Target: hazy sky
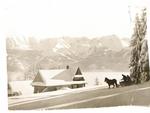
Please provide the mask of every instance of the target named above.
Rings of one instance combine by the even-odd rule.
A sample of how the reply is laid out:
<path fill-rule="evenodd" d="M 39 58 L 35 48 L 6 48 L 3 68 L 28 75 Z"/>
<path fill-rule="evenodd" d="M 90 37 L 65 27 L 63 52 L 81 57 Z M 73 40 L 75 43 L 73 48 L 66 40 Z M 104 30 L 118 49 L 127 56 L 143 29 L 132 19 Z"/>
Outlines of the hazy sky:
<path fill-rule="evenodd" d="M 122 37 L 130 37 L 131 33 L 131 19 L 133 19 L 134 10 L 133 6 L 139 5 L 146 3 L 142 0 L 5 0 L 8 1 L 2 5 L 3 9 L 5 13 L 5 25 L 4 30 L 5 28 L 5 32 L 8 36 L 29 37 L 37 37 L 42 38 L 51 37 L 74 36 L 78 36 L 78 37 L 82 36 L 93 37 L 107 35 L 115 34 Z M 136 1 L 136 5 L 135 2 L 133 2 Z"/>

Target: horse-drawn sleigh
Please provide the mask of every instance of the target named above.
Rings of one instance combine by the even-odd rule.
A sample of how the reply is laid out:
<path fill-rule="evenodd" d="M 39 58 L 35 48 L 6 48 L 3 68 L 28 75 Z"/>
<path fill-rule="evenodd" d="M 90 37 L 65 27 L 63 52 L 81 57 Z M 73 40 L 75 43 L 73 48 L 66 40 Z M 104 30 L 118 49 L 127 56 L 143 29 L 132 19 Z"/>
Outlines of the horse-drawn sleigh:
<path fill-rule="evenodd" d="M 122 74 L 122 78 L 123 77 L 119 83 L 120 84 L 117 84 L 117 80 L 115 79 L 108 79 L 106 76 L 104 82 L 106 82 L 108 85 L 110 89 L 111 84 L 112 85 L 114 89 L 114 87 L 119 87 L 119 86 L 123 87 L 124 86 L 128 86 L 133 84 L 133 82 L 130 77 L 131 76 L 127 75 Z"/>

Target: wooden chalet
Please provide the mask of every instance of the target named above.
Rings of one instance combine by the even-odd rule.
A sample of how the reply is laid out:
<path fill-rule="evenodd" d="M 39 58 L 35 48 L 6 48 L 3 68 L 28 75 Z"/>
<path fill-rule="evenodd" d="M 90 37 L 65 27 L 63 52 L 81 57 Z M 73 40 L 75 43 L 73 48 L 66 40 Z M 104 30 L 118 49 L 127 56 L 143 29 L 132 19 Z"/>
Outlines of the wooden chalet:
<path fill-rule="evenodd" d="M 87 82 L 83 81 L 73 81 L 74 75 L 73 71 L 67 66 L 67 68 L 66 69 L 62 69 L 58 70 L 59 69 L 53 70 L 39 70 L 39 71 L 35 77 L 32 83 L 32 85 L 34 88 L 34 93 L 46 92 L 51 91 L 55 91 L 66 87 L 67 88 L 74 88 L 74 85 L 80 84 L 84 84 Z"/>

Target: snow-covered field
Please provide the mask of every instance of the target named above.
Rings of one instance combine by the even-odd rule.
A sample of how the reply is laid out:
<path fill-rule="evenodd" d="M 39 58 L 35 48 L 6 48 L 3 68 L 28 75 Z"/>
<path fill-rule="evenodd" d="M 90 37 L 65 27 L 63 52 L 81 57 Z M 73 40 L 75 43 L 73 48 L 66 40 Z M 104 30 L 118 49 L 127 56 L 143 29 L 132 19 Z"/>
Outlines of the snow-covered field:
<path fill-rule="evenodd" d="M 24 95 L 29 95 L 33 94 L 34 90 L 35 89 L 31 86 L 31 82 L 33 81 L 29 80 L 26 80 L 28 81 L 13 81 L 9 82 L 10 86 L 11 86 L 12 92 L 21 92 L 23 96 Z"/>
<path fill-rule="evenodd" d="M 117 79 L 118 84 L 119 82 L 122 78 L 122 74 L 126 74 L 124 75 L 130 74 L 127 72 L 83 72 L 83 76 L 84 76 L 87 83 L 86 85 L 87 89 L 89 86 L 89 88 L 95 86 L 96 86 L 96 78 L 99 84 L 98 86 L 101 87 L 99 86 L 104 86 L 108 85 L 104 82 L 105 77 L 107 77 L 111 79 L 115 78 L 116 79 Z M 32 95 L 33 93 L 34 88 L 31 86 L 31 82 L 33 81 L 16 81 L 14 82 L 9 83 L 13 86 L 12 87 L 13 91 L 20 91 L 22 92 L 22 96 L 25 95 L 23 96 L 28 95 Z"/>

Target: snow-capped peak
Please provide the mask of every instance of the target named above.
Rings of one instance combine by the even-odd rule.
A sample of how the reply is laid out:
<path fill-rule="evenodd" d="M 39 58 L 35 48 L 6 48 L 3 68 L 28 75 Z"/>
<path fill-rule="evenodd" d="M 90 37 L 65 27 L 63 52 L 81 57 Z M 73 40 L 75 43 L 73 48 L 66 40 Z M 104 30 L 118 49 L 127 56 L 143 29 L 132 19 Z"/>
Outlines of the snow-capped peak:
<path fill-rule="evenodd" d="M 53 49 L 52 48 L 53 52 L 57 52 L 59 49 L 69 49 L 71 46 L 66 42 L 65 41 L 65 40 L 61 38 L 62 39 L 58 39 L 57 43 Z"/>
<path fill-rule="evenodd" d="M 63 39 L 59 39 L 58 42 L 55 47 L 58 49 L 64 48 L 68 48 L 66 49 L 70 48 L 70 45 L 66 43 Z"/>

